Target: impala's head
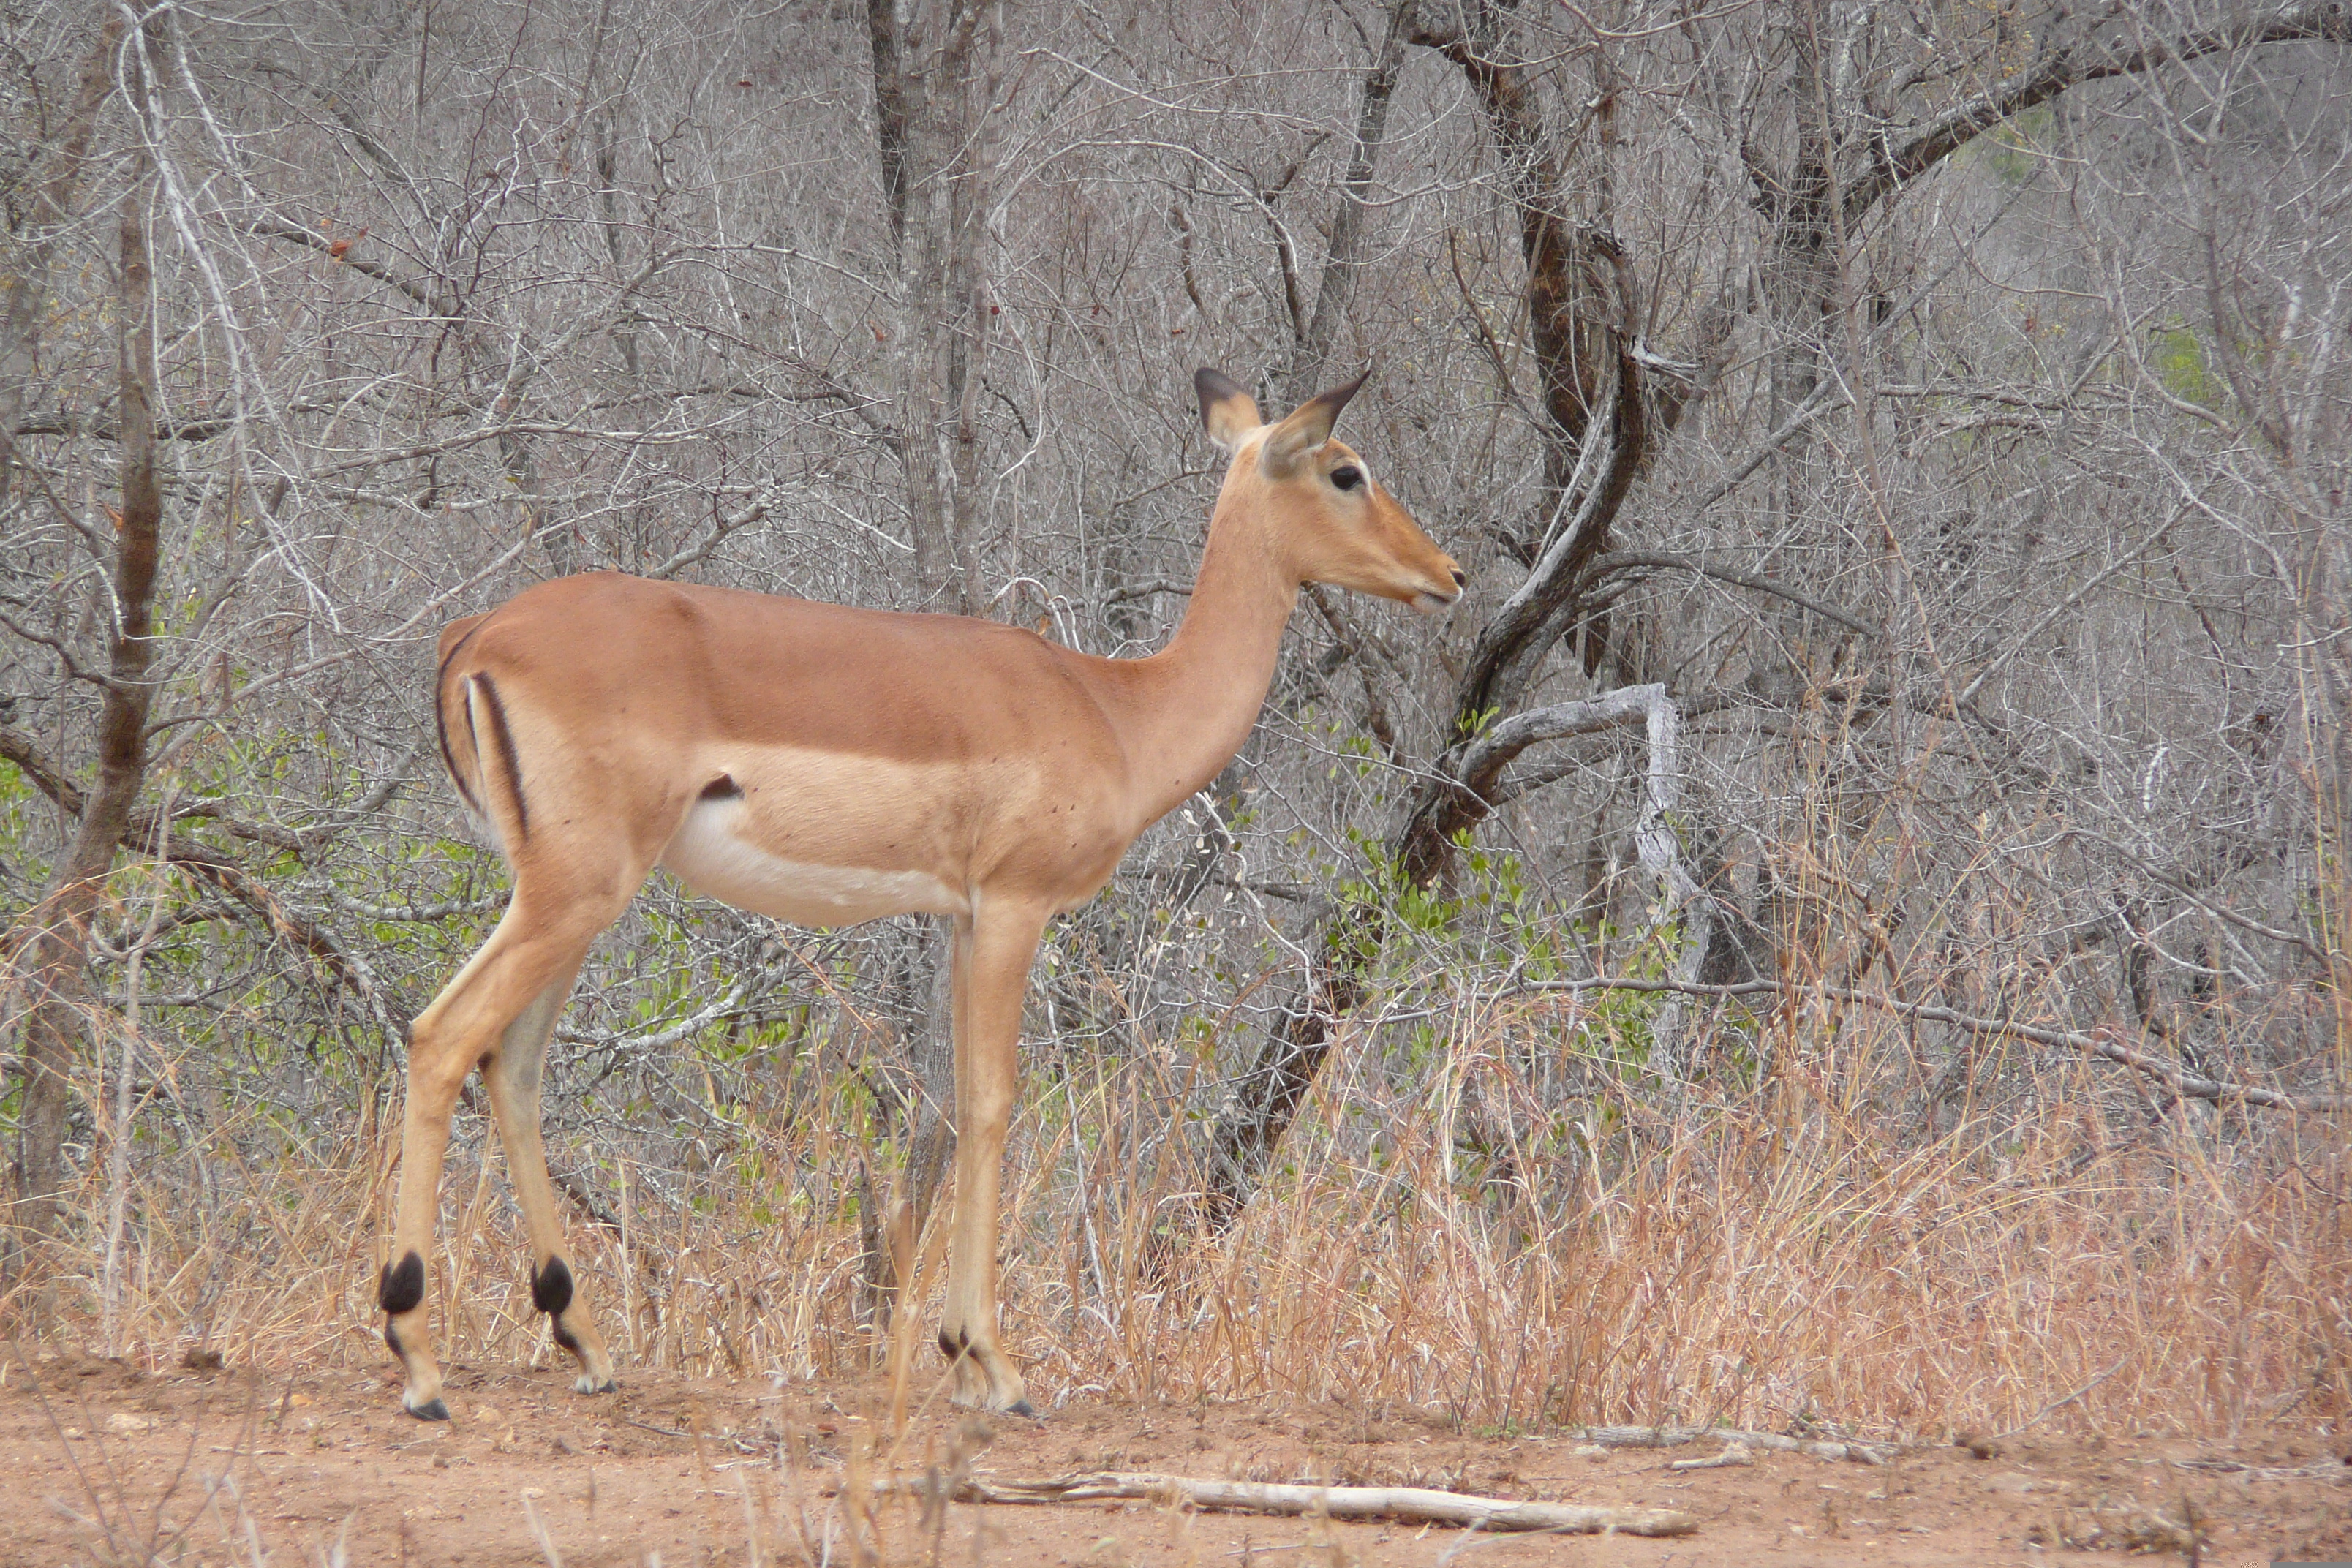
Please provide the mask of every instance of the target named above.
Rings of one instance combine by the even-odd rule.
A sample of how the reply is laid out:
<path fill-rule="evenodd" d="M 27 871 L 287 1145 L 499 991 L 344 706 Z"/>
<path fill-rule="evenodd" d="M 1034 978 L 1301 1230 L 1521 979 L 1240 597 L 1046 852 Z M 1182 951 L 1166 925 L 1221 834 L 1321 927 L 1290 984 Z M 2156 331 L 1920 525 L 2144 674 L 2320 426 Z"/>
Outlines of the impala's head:
<path fill-rule="evenodd" d="M 1316 395 L 1276 424 L 1265 424 L 1255 401 L 1239 384 L 1217 371 L 1202 368 L 1194 376 L 1203 424 L 1210 439 L 1232 458 L 1223 499 L 1241 500 L 1268 523 L 1275 543 L 1299 582 L 1319 582 L 1399 600 L 1429 614 L 1458 600 L 1466 579 L 1453 559 L 1439 550 L 1398 501 L 1372 478 L 1360 456 L 1331 437 L 1332 426 L 1364 378 Z"/>

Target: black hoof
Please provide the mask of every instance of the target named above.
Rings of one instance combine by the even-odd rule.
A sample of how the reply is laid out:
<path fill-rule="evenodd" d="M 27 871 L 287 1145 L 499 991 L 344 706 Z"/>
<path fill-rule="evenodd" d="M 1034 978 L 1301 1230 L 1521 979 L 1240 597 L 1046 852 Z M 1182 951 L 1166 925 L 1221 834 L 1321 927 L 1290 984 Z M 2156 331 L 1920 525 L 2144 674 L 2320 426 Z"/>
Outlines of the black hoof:
<path fill-rule="evenodd" d="M 1021 1417 L 1035 1420 L 1042 1420 L 1042 1416 L 1033 1405 L 1024 1397 L 1007 1408 L 1003 1413 L 1008 1415 Z"/>
<path fill-rule="evenodd" d="M 609 1379 L 587 1392 L 593 1395 L 597 1395 L 618 1393 L 620 1386 L 615 1379 Z"/>
<path fill-rule="evenodd" d="M 406 1408 L 408 1414 L 418 1419 L 427 1421 L 448 1421 L 451 1414 L 443 1399 L 436 1397 L 424 1405 Z"/>

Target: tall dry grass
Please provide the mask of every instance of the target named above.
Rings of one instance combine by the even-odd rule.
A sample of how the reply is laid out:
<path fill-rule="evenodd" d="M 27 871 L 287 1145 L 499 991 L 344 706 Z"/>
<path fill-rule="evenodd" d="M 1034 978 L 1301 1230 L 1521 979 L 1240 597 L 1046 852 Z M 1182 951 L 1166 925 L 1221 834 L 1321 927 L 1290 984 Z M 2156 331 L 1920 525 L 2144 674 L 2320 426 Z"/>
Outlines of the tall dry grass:
<path fill-rule="evenodd" d="M 1713 1077 L 1664 1099 L 1610 1048 L 1643 1016 L 1618 1005 L 1524 996 L 1444 1007 L 1398 1048 L 1374 1022 L 1351 1034 L 1262 1194 L 1224 1236 L 1193 1233 L 1182 1045 L 1032 1078 L 1012 1148 L 1003 1254 L 1006 1330 L 1045 1399 L 1401 1401 L 1446 1406 L 1473 1430 L 1624 1422 L 1831 1423 L 1876 1434 L 2021 1426 L 2223 1435 L 2274 1418 L 2338 1419 L 2348 1394 L 2344 1144 L 2332 1126 L 2229 1110 L 2117 1113 L 2118 1068 L 2046 1056 L 1981 1063 L 2001 1092 L 1939 1102 L 1885 1092 L 1858 1063 L 1902 1061 L 1916 1047 L 1897 1023 L 1806 1010 L 1718 1029 Z M 558 1144 L 557 1160 L 604 1218 L 571 1215 L 580 1277 L 625 1365 L 817 1380 L 872 1367 L 886 1347 L 865 1289 L 858 1214 L 876 1155 L 854 1134 L 858 1076 L 793 1061 L 733 1109 L 734 1143 L 690 1177 L 642 1161 L 625 1125 Z M 121 1354 L 166 1363 L 194 1338 L 244 1362 L 384 1367 L 373 1292 L 394 1138 L 385 1117 L 296 1128 L 262 1163 L 235 1126 L 131 1163 L 114 1311 L 104 1313 L 104 1226 L 69 1242 L 53 1337 L 94 1339 L 110 1320 Z M 462 1110 L 446 1187 L 433 1300 L 446 1355 L 459 1363 L 559 1362 L 529 1298 L 524 1244 L 483 1119 Z M 110 1162 L 87 1160 L 81 1213 L 107 1214 Z M 1552 1078 L 1564 1056 L 1582 1068 L 1567 1097 Z"/>

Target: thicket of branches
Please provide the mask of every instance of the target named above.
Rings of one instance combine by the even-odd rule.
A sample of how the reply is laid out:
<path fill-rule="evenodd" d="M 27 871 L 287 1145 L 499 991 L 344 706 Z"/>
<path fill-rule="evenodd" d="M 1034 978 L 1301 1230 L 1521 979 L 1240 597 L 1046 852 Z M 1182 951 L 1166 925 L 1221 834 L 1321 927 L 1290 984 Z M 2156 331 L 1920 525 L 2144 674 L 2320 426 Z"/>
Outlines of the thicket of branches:
<path fill-rule="evenodd" d="M 107 1311 L 143 1225 L 186 1203 L 266 1248 L 249 1205 L 269 1164 L 333 1136 L 378 1159 L 405 1025 L 497 919 L 504 873 L 461 828 L 427 727 L 434 633 L 546 575 L 604 569 L 1008 620 L 1105 655 L 1150 651 L 1178 618 L 1219 469 L 1188 393 L 1196 364 L 1240 375 L 1276 410 L 1371 365 L 1344 432 L 1472 577 L 1464 606 L 1434 626 L 1318 590 L 1297 619 L 1264 722 L 1233 769 L 1132 852 L 1110 892 L 1050 932 L 1025 1032 L 1032 1088 L 1073 1108 L 1104 1062 L 1150 1064 L 1151 1090 L 1120 1120 L 1151 1270 L 1244 1212 L 1303 1117 L 1324 1116 L 1331 1158 L 1371 1158 L 1399 1131 L 1313 1109 L 1336 1053 L 1386 1107 L 1446 1106 L 1444 1171 L 1531 1235 L 1716 1109 L 1875 1120 L 1885 1147 L 1983 1150 L 2052 1115 L 2087 1118 L 2101 1148 L 2193 1141 L 2264 1171 L 2345 1091 L 2352 376 L 2352 19 L 2340 5 L 1553 4 L 1442 0 L 1173 7 L 920 0 L 618 7 L 604 0 L 201 7 L 131 1 L 9 14 L 0 245 L 0 899 L 7 909 L 16 1284 L 41 1278 L 39 1237 L 105 1237 Z M 551 1066 L 551 1151 L 587 1225 L 743 1182 L 751 1111 L 872 1142 L 879 1167 L 928 1190 L 950 1138 L 932 937 L 912 922 L 810 934 L 684 899 L 659 881 L 593 957 Z M 872 1194 L 782 1158 L 758 1175 L 851 1226 Z M 1457 1045 L 1475 1025 L 1520 1092 L 1469 1085 Z M 1081 1206 L 1106 1202 L 1083 1130 L 1059 1158 Z"/>

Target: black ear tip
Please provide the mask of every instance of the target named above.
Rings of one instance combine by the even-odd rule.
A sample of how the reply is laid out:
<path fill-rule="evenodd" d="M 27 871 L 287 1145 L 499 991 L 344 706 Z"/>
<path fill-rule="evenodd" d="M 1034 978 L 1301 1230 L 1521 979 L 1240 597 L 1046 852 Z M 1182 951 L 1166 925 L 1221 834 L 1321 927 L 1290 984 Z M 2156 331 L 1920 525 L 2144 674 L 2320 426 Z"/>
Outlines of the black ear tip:
<path fill-rule="evenodd" d="M 1319 395 L 1318 401 L 1327 404 L 1333 409 L 1335 417 L 1338 412 L 1344 409 L 1370 379 L 1371 368 L 1368 365 L 1364 371 L 1351 381 L 1330 388 Z"/>
<path fill-rule="evenodd" d="M 1195 371 L 1193 381 L 1196 394 L 1204 405 L 1243 393 L 1244 389 L 1232 378 L 1220 371 L 1207 366 Z"/>

